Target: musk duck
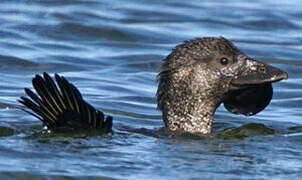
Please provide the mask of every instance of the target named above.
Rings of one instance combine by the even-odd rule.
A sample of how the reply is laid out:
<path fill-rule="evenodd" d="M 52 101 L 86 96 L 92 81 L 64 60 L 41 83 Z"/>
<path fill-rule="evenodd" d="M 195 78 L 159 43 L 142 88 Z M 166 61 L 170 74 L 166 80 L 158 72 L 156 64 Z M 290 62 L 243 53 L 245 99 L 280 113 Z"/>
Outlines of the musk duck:
<path fill-rule="evenodd" d="M 173 132 L 199 134 L 207 134 L 211 133 L 213 117 L 218 106 L 223 103 L 226 109 L 232 113 L 250 116 L 256 114 L 261 111 L 270 103 L 273 93 L 272 83 L 288 78 L 287 73 L 277 68 L 251 58 L 246 55 L 242 52 L 231 42 L 225 38 L 221 37 L 204 37 L 187 41 L 175 47 L 169 55 L 165 58 L 158 75 L 158 82 L 157 97 L 158 109 L 162 111 L 165 127 L 168 131 Z M 76 87 L 62 76 L 55 74 L 55 81 L 45 72 L 43 76 L 37 75 L 33 78 L 32 83 L 36 93 L 27 88 L 24 89 L 28 97 L 20 97 L 19 102 L 31 110 L 24 110 L 42 121 L 49 130 L 66 129 L 98 129 L 102 132 L 112 132 L 112 117 L 104 115 L 101 111 L 97 110 L 83 99 L 81 94 Z"/>

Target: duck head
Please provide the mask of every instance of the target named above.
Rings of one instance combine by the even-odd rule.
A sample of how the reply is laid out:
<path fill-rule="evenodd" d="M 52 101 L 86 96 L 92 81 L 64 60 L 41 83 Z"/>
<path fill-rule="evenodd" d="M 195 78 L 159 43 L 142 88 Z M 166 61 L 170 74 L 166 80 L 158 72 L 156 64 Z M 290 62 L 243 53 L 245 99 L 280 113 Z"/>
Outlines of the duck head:
<path fill-rule="evenodd" d="M 271 83 L 279 81 L 283 79 L 287 79 L 287 73 L 277 68 L 253 59 L 249 57 L 242 52 L 230 41 L 222 37 L 207 37 L 187 41 L 180 45 L 176 46 L 170 54 L 165 58 L 158 77 L 159 83 L 157 93 L 158 108 L 163 112 L 163 119 L 168 130 L 174 131 L 205 134 L 210 133 L 214 114 L 218 106 L 223 102 L 226 109 L 231 112 L 236 114 L 253 115 L 263 110 L 269 104 L 272 97 L 273 91 Z"/>

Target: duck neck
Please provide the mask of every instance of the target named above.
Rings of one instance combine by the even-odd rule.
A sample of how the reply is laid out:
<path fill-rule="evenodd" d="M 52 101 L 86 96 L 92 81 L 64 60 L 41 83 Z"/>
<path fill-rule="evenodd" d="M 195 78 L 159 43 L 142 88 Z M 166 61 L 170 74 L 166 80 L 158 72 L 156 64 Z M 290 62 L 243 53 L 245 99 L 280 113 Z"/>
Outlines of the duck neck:
<path fill-rule="evenodd" d="M 167 109 L 164 113 L 164 119 L 166 127 L 171 131 L 175 131 L 186 132 L 196 134 L 207 134 L 211 133 L 213 119 L 215 111 L 218 106 L 216 101 L 204 98 L 198 97 L 201 100 L 190 97 L 181 97 L 183 98 L 176 103 L 172 102 L 167 104 Z"/>
<path fill-rule="evenodd" d="M 195 72 L 189 71 L 188 72 L 184 69 L 171 75 L 169 80 L 170 82 L 165 89 L 163 105 L 161 106 L 163 113 L 163 118 L 166 126 L 168 130 L 173 131 L 186 132 L 196 134 L 206 134 L 211 133 L 212 126 L 212 122 L 214 114 L 221 101 L 221 95 L 217 93 L 217 89 L 215 83 L 214 77 L 209 78 L 207 72 L 201 73 L 200 72 L 197 76 Z"/>

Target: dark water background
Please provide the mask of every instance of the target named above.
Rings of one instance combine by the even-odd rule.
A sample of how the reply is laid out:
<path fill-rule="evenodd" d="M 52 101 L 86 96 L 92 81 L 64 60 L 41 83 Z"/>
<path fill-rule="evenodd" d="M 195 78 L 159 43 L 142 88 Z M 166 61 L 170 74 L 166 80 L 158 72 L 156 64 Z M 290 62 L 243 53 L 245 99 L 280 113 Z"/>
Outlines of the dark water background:
<path fill-rule="evenodd" d="M 47 175 L 51 179 L 100 179 L 104 178 L 125 179 L 204 179 L 209 178 L 224 179 L 300 179 L 302 175 L 302 80 L 302 2 L 297 0 L 288 1 L 260 0 L 251 2 L 231 0 L 226 2 L 209 0 L 205 1 L 138 1 L 127 0 L 123 1 L 101 0 L 1 0 L 0 10 L 0 126 L 15 129 L 12 135 L 0 137 L 0 179 L 44 179 Z M 274 97 L 269 107 L 256 116 L 250 117 L 231 115 L 221 106 L 216 113 L 214 124 L 216 132 L 228 127 L 235 128 L 248 123 L 260 123 L 275 130 L 274 134 L 225 139 L 211 136 L 203 138 L 181 137 L 172 137 L 165 135 L 159 135 L 158 129 L 163 126 L 160 113 L 156 109 L 155 93 L 157 88 L 156 77 L 161 61 L 175 45 L 185 40 L 205 36 L 222 36 L 231 39 L 236 45 L 250 56 L 272 64 L 287 71 L 291 79 L 274 84 Z M 115 135 L 109 136 L 74 137 L 70 136 L 50 137 L 42 137 L 34 134 L 41 129 L 41 122 L 19 110 L 20 106 L 16 101 L 24 93 L 23 87 L 31 87 L 31 79 L 35 74 L 44 72 L 57 73 L 65 76 L 79 88 L 86 100 L 105 112 L 114 116 Z"/>

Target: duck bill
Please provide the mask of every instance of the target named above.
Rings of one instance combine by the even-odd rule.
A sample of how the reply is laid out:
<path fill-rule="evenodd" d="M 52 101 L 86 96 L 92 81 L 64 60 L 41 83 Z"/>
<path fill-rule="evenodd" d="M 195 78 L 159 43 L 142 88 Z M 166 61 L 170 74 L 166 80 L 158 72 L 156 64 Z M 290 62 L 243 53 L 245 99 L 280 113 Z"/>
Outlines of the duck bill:
<path fill-rule="evenodd" d="M 233 79 L 231 81 L 231 91 L 230 92 L 223 102 L 226 109 L 231 112 L 237 114 L 242 114 L 248 116 L 254 115 L 260 112 L 266 108 L 272 99 L 273 93 L 272 83 L 288 78 L 287 73 L 277 68 L 255 60 L 247 59 L 249 60 L 244 61 L 244 64 L 240 70 L 241 73 Z"/>
<path fill-rule="evenodd" d="M 232 80 L 231 83 L 234 87 L 241 87 L 257 85 L 266 83 L 270 83 L 277 82 L 281 80 L 286 79 L 288 78 L 288 74 L 280 69 L 258 61 L 250 59 L 246 60 L 245 64 L 241 70 L 241 73 Z"/>

